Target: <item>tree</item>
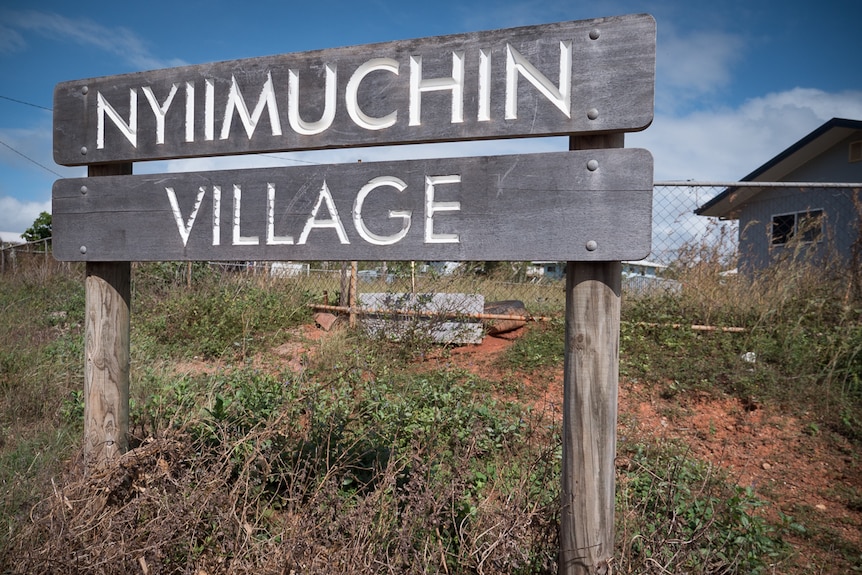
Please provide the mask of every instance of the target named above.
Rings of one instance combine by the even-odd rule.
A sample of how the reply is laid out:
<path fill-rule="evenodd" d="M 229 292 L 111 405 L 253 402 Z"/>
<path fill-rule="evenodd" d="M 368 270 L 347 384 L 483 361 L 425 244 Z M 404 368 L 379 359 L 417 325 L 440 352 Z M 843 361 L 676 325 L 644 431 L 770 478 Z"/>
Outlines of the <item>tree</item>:
<path fill-rule="evenodd" d="M 21 236 L 28 242 L 34 242 L 52 238 L 52 218 L 51 214 L 43 211 L 38 216 L 31 227 L 26 230 Z"/>

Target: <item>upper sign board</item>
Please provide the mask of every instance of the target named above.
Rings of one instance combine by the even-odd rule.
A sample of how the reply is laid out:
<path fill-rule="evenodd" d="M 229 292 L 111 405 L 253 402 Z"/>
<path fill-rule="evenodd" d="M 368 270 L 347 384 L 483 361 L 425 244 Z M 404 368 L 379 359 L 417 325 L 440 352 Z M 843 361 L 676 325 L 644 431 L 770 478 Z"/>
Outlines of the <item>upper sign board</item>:
<path fill-rule="evenodd" d="M 632 15 L 295 53 L 58 83 L 54 95 L 54 159 L 60 165 L 76 165 L 283 151 L 500 138 L 639 131 L 647 127 L 653 119 L 656 31 L 655 20 L 649 15 Z"/>

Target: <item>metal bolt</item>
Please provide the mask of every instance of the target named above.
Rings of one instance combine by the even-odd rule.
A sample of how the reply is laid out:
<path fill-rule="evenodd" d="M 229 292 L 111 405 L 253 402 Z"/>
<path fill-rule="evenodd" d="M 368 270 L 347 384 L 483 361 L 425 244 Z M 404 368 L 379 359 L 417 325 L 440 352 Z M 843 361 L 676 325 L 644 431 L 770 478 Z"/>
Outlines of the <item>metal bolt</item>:
<path fill-rule="evenodd" d="M 88 151 L 86 146 L 82 146 L 81 149 L 81 153 L 82 155 L 86 155 Z"/>
<path fill-rule="evenodd" d="M 88 86 L 83 86 L 81 89 L 82 94 L 86 95 L 87 93 L 88 95 L 89 90 Z"/>
<path fill-rule="evenodd" d="M 587 163 L 587 169 L 590 171 L 595 171 L 597 170 L 599 166 L 598 161 L 594 160 L 589 160 Z"/>
<path fill-rule="evenodd" d="M 585 248 L 589 251 L 594 251 L 598 248 L 597 242 L 593 240 L 589 240 L 586 244 Z"/>
<path fill-rule="evenodd" d="M 87 252 L 87 247 L 85 246 L 81 246 L 80 249 L 80 253 L 82 254 L 86 254 Z"/>
<path fill-rule="evenodd" d="M 589 38 L 593 40 L 597 40 L 599 38 L 600 34 L 599 30 L 598 29 L 594 29 L 589 32 Z"/>
<path fill-rule="evenodd" d="M 592 108 L 587 111 L 587 115 L 588 119 L 592 120 L 596 120 L 598 118 L 599 114 L 598 110 L 596 108 Z"/>
<path fill-rule="evenodd" d="M 88 191 L 88 190 L 87 186 L 83 185 L 82 185 L 80 189 L 80 191 L 82 195 L 86 195 Z"/>

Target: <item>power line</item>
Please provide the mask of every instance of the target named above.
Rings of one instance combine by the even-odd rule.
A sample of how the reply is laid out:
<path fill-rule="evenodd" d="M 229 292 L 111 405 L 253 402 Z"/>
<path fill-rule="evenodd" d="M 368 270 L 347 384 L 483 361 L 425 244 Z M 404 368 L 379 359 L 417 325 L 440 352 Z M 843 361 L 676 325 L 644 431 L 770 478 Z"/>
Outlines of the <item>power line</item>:
<path fill-rule="evenodd" d="M 24 101 L 5 96 L 0 95 L 0 99 L 11 101 L 17 103 L 52 112 L 52 108 L 48 108 L 40 105 L 34 104 Z"/>
<path fill-rule="evenodd" d="M 0 141 L 0 145 L 4 146 L 13 152 L 49 172 L 61 178 L 63 177 L 62 175 L 49 168 L 19 151 L 1 140 Z"/>
<path fill-rule="evenodd" d="M 294 162 L 310 164 L 315 165 L 322 165 L 318 162 L 294 158 L 286 158 L 269 154 L 256 154 L 262 157 L 266 157 L 283 161 L 290 162 Z"/>

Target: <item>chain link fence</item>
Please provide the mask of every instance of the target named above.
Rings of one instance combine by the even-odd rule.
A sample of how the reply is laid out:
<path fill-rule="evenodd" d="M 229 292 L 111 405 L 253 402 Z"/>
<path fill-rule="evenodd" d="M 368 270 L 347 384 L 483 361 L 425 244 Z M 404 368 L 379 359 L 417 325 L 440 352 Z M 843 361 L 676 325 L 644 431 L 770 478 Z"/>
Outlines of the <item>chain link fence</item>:
<path fill-rule="evenodd" d="M 317 305 L 332 306 L 336 314 L 362 306 L 362 294 L 427 294 L 436 293 L 481 295 L 486 303 L 518 301 L 523 305 L 523 314 L 533 316 L 557 313 L 564 308 L 564 262 L 253 262 L 209 263 L 210 267 L 232 275 L 240 273 L 279 282 L 290 282 L 313 296 Z M 635 262 L 623 262 L 623 292 L 642 293 L 657 289 L 677 293 L 682 288 L 671 276 L 676 263 L 688 263 L 706 253 L 719 258 L 727 270 L 736 266 L 739 235 L 737 221 L 695 215 L 698 209 L 729 187 L 771 187 L 780 194 L 798 194 L 801 185 L 742 182 L 720 183 L 688 182 L 659 182 L 654 186 L 652 224 L 652 248 L 648 258 Z M 38 268 L 50 270 L 61 265 L 50 256 L 50 241 L 2 247 L 2 273 Z M 857 197 L 859 184 L 817 184 L 818 187 L 855 188 Z M 191 282 L 191 263 L 188 277 Z"/>
<path fill-rule="evenodd" d="M 736 221 L 731 220 L 723 221 L 716 218 L 696 215 L 696 210 L 714 198 L 727 188 L 729 184 L 700 184 L 692 182 L 659 182 L 654 187 L 653 200 L 652 248 L 648 260 L 669 267 L 683 255 L 698 247 L 708 246 L 719 252 L 728 259 L 732 259 L 737 249 L 738 229 Z"/>
<path fill-rule="evenodd" d="M 210 269 L 231 276 L 242 274 L 269 281 L 289 282 L 313 297 L 315 304 L 338 315 L 363 307 L 363 294 L 465 294 L 465 298 L 479 295 L 499 322 L 506 316 L 540 317 L 559 313 L 565 306 L 564 276 L 565 262 L 540 261 L 534 262 L 336 262 L 209 262 Z M 648 264 L 668 265 L 677 257 L 680 247 L 689 242 L 710 241 L 715 234 L 714 225 L 709 218 L 694 216 L 694 209 L 719 192 L 721 188 L 657 186 L 654 193 L 653 222 L 653 251 L 645 262 L 624 265 L 624 289 L 640 293 L 657 288 L 677 290 L 675 282 L 659 278 L 662 269 Z M 68 264 L 57 262 L 51 255 L 49 239 L 34 243 L 3 246 L 0 250 L 0 273 L 26 273 L 49 274 L 61 268 L 70 269 Z M 193 282 L 192 264 L 175 266 L 176 282 Z M 467 308 L 450 299 L 450 309 L 436 311 L 449 315 L 465 314 Z M 422 309 L 400 310 L 422 315 Z M 420 300 L 414 300 L 414 307 L 423 305 Z"/>
<path fill-rule="evenodd" d="M 34 270 L 40 273 L 48 273 L 63 266 L 52 257 L 51 246 L 51 237 L 28 243 L 0 244 L 0 274 L 29 272 Z"/>
<path fill-rule="evenodd" d="M 464 301 L 477 293 L 484 298 L 487 321 L 502 321 L 501 316 L 523 317 L 527 319 L 544 318 L 560 313 L 565 307 L 564 271 L 566 262 L 536 261 L 532 262 L 357 262 L 315 262 L 311 263 L 277 262 L 263 264 L 255 271 L 281 280 L 307 283 L 311 291 L 320 295 L 317 310 L 343 315 L 362 308 L 364 293 L 371 300 L 370 294 L 464 294 Z M 623 263 L 623 290 L 628 293 L 641 294 L 657 291 L 679 293 L 681 283 L 665 276 L 665 272 L 681 255 L 704 246 L 719 250 L 731 262 L 736 250 L 736 223 L 696 215 L 695 210 L 721 192 L 725 186 L 670 183 L 654 187 L 652 251 L 644 260 Z M 456 303 L 444 313 L 449 315 L 468 314 L 469 305 L 460 306 Z M 394 311 L 417 313 L 417 309 L 401 310 Z M 500 309 L 514 312 L 500 315 Z"/>

